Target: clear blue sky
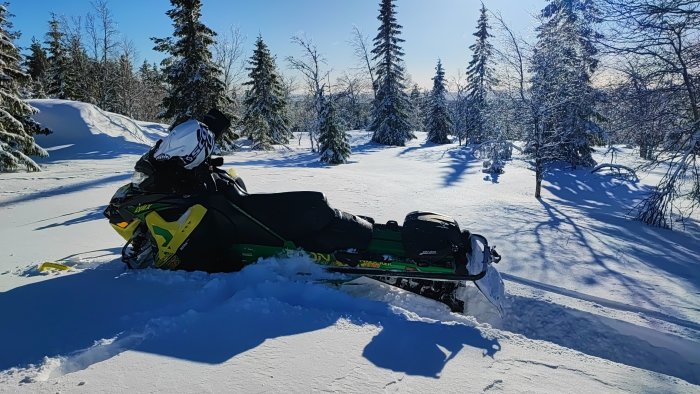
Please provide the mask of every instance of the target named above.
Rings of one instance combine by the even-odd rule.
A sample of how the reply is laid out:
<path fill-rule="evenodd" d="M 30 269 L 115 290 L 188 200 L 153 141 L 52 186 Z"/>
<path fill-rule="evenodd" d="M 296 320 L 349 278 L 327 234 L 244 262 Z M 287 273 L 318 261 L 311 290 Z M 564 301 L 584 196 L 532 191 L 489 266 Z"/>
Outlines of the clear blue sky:
<path fill-rule="evenodd" d="M 278 65 L 287 74 L 286 56 L 299 56 L 300 49 L 289 42 L 293 35 L 302 33 L 311 38 L 328 61 L 334 77 L 357 64 L 351 46 L 346 42 L 351 38 L 352 25 L 357 25 L 364 34 L 374 38 L 378 27 L 378 0 L 203 0 L 203 22 L 215 31 L 222 33 L 228 31 L 231 26 L 238 27 L 246 37 L 245 58 L 250 56 L 255 38 L 260 33 L 276 57 Z M 438 57 L 442 60 L 449 78 L 455 77 L 457 70 L 464 71 L 471 54 L 468 48 L 473 42 L 481 2 L 477 0 L 397 0 L 397 20 L 403 27 L 402 32 L 407 70 L 413 80 L 423 87 L 429 87 Z M 139 61 L 159 62 L 164 55 L 152 50 L 151 37 L 166 37 L 172 34 L 172 22 L 164 13 L 171 8 L 170 0 L 112 0 L 108 5 L 122 35 L 133 42 L 138 52 Z M 15 29 L 23 33 L 16 45 L 27 48 L 33 36 L 43 42 L 51 12 L 67 16 L 82 16 L 93 11 L 90 0 L 10 0 L 9 11 L 16 16 L 12 20 Z M 533 17 L 545 4 L 546 0 L 483 0 L 489 10 L 500 12 L 512 28 L 524 36 L 532 35 Z"/>

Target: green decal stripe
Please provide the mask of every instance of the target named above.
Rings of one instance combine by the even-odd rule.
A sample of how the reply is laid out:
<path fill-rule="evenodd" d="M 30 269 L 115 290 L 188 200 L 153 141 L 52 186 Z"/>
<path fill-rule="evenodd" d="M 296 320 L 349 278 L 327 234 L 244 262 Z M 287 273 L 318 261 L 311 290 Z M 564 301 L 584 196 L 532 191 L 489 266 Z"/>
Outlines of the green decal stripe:
<path fill-rule="evenodd" d="M 162 246 L 166 246 L 172 241 L 173 237 L 173 235 L 167 230 L 163 228 L 153 225 L 153 230 L 154 234 L 163 237 L 165 241 L 162 245 Z"/>
<path fill-rule="evenodd" d="M 249 244 L 238 244 L 232 246 L 230 250 L 236 256 L 245 264 L 256 262 L 260 258 L 264 258 L 276 256 L 284 256 L 295 250 L 279 247 L 268 246 Z M 447 273 L 445 274 L 454 273 L 453 269 L 449 267 L 431 266 L 418 266 L 416 263 L 404 261 L 400 258 L 398 260 L 390 261 L 383 261 L 363 260 L 363 262 L 368 262 L 376 264 L 378 271 L 383 270 L 399 272 Z M 333 267 L 349 267 L 349 265 L 339 261 L 331 254 L 305 251 L 317 264 Z M 361 263 L 358 268 L 367 269 L 373 269 L 366 264 Z"/>

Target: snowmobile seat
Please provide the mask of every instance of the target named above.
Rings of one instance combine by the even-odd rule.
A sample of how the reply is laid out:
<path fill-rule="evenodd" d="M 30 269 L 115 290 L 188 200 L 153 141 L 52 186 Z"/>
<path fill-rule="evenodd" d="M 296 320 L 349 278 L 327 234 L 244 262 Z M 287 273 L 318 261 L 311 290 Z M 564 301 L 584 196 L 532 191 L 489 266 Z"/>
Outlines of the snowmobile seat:
<path fill-rule="evenodd" d="M 330 207 L 323 193 L 312 191 L 288 192 L 264 194 L 250 194 L 240 199 L 238 205 L 247 213 L 271 229 L 284 238 L 293 242 L 297 245 L 312 251 L 327 252 L 345 248 L 366 246 L 369 242 L 372 232 L 372 227 L 370 223 L 363 219 Z"/>
<path fill-rule="evenodd" d="M 214 193 L 204 206 L 215 207 L 223 213 L 226 219 L 218 224 L 234 242 L 280 246 L 281 238 L 309 251 L 330 252 L 341 249 L 366 247 L 372 238 L 372 224 L 364 219 L 330 207 L 323 193 L 312 191 L 303 191 L 272 193 L 241 194 L 239 190 L 228 189 L 220 193 Z"/>

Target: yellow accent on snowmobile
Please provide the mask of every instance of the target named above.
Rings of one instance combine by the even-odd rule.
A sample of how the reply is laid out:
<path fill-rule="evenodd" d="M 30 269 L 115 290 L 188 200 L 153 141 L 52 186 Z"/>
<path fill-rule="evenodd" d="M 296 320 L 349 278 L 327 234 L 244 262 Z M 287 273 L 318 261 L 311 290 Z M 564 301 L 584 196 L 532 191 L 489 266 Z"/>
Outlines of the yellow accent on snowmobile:
<path fill-rule="evenodd" d="M 52 269 L 62 271 L 69 270 L 70 266 L 64 264 L 53 262 L 46 261 L 39 265 L 38 270 L 41 272 L 48 271 L 46 270 Z"/>
<path fill-rule="evenodd" d="M 142 221 L 135 219 L 132 222 L 123 227 L 123 223 L 127 222 L 123 222 L 116 224 L 112 224 L 110 223 L 117 233 L 121 236 L 127 241 L 131 239 L 136 229 Z"/>
<path fill-rule="evenodd" d="M 158 247 L 158 251 L 155 261 L 156 267 L 174 269 L 179 265 L 179 260 L 176 255 L 178 249 L 182 246 L 202 220 L 207 211 L 202 205 L 196 204 L 191 207 L 178 219 L 172 222 L 167 222 L 155 211 L 146 215 L 146 223 L 149 230 L 155 240 Z"/>
<path fill-rule="evenodd" d="M 238 177 L 237 174 L 237 170 L 236 172 L 235 168 L 230 168 L 226 171 L 229 176 L 234 179 Z"/>

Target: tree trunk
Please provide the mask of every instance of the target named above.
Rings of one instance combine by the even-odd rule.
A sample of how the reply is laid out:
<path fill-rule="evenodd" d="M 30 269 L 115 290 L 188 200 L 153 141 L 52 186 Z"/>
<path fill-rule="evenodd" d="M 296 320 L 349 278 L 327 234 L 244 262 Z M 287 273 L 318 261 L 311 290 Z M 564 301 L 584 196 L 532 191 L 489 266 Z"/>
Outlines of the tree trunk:
<path fill-rule="evenodd" d="M 536 181 L 535 196 L 537 199 L 541 199 L 541 186 L 543 178 L 543 171 L 542 164 L 539 159 L 536 160 L 535 169 Z"/>
<path fill-rule="evenodd" d="M 314 136 L 312 131 L 308 131 L 309 139 L 311 146 L 311 150 L 312 152 L 316 152 Z"/>

